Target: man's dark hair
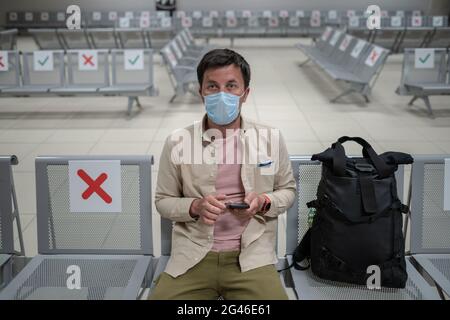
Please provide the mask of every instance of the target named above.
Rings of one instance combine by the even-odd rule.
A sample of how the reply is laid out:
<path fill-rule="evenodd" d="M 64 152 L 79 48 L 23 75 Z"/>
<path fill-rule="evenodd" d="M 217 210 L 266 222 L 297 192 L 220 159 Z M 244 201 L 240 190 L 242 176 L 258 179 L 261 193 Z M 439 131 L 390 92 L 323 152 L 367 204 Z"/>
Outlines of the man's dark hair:
<path fill-rule="evenodd" d="M 244 81 L 245 88 L 249 87 L 250 79 L 250 67 L 246 60 L 239 54 L 232 50 L 228 49 L 214 49 L 205 54 L 197 67 L 197 75 L 200 86 L 202 85 L 204 74 L 206 70 L 210 69 L 223 67 L 228 66 L 233 64 L 240 68 Z"/>

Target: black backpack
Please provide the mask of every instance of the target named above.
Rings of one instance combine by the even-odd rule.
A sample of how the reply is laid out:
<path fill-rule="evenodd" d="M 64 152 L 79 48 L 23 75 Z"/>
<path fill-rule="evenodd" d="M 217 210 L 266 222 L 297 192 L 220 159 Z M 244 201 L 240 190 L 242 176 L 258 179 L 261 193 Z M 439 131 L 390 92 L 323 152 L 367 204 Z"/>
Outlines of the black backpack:
<path fill-rule="evenodd" d="M 412 164 L 413 158 L 408 154 L 397 152 L 386 152 L 378 156 L 368 142 L 361 138 L 344 136 L 323 152 L 312 156 L 312 160 L 322 161 L 322 175 L 317 192 L 317 199 L 307 203 L 309 209 L 315 211 L 311 226 L 296 249 L 293 256 L 295 269 L 303 270 L 308 269 L 298 264 L 308 258 L 313 273 L 323 279 L 365 285 L 369 275 L 367 268 L 372 265 L 379 266 L 381 275 L 380 279 L 382 287 L 404 288 L 407 280 L 407 274 L 404 252 L 403 221 L 402 213 L 408 212 L 408 208 L 400 202 L 397 193 L 395 174 L 399 164 Z M 342 144 L 347 141 L 355 141 L 363 147 L 363 158 L 347 158 Z"/>

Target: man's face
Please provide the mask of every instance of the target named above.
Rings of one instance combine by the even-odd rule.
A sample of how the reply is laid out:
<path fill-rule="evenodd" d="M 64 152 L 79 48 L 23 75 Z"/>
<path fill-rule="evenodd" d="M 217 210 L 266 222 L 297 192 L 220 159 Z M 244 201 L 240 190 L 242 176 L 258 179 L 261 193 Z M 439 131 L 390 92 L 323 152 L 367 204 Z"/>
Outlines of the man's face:
<path fill-rule="evenodd" d="M 203 103 L 204 101 L 204 96 L 221 92 L 221 91 L 239 96 L 243 95 L 240 99 L 240 108 L 244 102 L 245 102 L 249 92 L 249 88 L 245 88 L 243 76 L 241 71 L 239 67 L 233 64 L 223 67 L 211 69 L 206 70 L 204 74 L 202 86 L 200 88 L 199 92 L 202 98 Z"/>

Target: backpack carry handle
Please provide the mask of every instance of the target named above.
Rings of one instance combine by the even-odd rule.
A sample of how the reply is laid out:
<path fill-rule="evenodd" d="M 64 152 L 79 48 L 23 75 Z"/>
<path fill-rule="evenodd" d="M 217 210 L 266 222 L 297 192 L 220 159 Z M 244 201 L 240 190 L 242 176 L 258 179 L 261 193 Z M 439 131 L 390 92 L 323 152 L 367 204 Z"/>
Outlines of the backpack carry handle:
<path fill-rule="evenodd" d="M 341 176 L 345 176 L 345 171 L 346 157 L 345 150 L 342 144 L 348 141 L 353 141 L 357 143 L 362 146 L 363 150 L 362 151 L 363 157 L 370 159 L 372 163 L 375 167 L 378 173 L 381 178 L 387 177 L 392 174 L 394 170 L 387 165 L 378 155 L 367 141 L 360 137 L 354 137 L 342 136 L 336 142 L 331 145 L 335 151 L 333 158 L 333 169 L 335 173 Z"/>

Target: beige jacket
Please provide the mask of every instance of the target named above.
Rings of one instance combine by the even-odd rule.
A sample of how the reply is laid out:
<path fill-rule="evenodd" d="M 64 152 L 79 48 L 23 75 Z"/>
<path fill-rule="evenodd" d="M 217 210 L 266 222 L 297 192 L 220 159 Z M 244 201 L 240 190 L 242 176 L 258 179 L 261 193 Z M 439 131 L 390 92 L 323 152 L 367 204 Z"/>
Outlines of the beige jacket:
<path fill-rule="evenodd" d="M 217 164 L 205 155 L 216 154 L 211 132 L 204 130 L 205 116 L 203 121 L 173 132 L 166 140 L 160 160 L 155 199 L 156 208 L 162 217 L 175 221 L 172 236 L 171 256 L 168 262 L 165 272 L 174 277 L 181 275 L 201 261 L 212 248 L 214 226 L 206 225 L 199 219 L 192 218 L 188 212 L 193 200 L 214 193 L 217 170 Z M 277 216 L 287 210 L 294 201 L 296 185 L 285 144 L 281 134 L 277 135 L 278 130 L 241 117 L 241 129 L 239 137 L 248 155 L 241 165 L 241 179 L 246 192 L 266 193 L 271 198 L 271 209 L 264 214 L 258 213 L 252 218 L 242 234 L 239 261 L 242 272 L 266 265 L 278 263 L 275 251 L 277 228 Z M 256 150 L 256 140 L 249 138 L 255 132 L 261 133 L 257 139 L 259 145 L 267 145 L 267 151 L 261 148 L 256 151 L 258 157 L 250 156 L 250 149 Z M 184 151 L 179 152 L 182 146 Z"/>

